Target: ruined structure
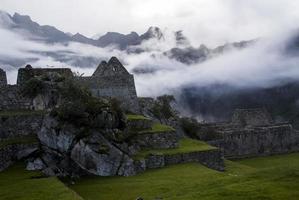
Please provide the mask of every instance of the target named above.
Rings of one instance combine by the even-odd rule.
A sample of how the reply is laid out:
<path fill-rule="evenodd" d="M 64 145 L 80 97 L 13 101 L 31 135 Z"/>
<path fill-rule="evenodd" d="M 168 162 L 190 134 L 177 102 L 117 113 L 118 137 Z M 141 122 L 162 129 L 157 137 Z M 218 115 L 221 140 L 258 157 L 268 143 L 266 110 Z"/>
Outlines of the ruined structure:
<path fill-rule="evenodd" d="M 0 87 L 4 87 L 7 86 L 7 81 L 6 72 L 2 69 L 0 69 Z"/>
<path fill-rule="evenodd" d="M 269 113 L 264 109 L 239 109 L 234 112 L 231 123 L 214 125 L 213 129 L 222 137 L 218 139 L 209 141 L 210 144 L 220 147 L 224 152 L 225 157 L 230 158 L 236 158 L 251 157 L 265 155 L 279 154 L 299 151 L 299 132 L 293 128 L 289 123 L 282 123 L 278 124 L 273 121 Z"/>
<path fill-rule="evenodd" d="M 118 99 L 119 101 L 123 103 L 123 108 L 128 109 L 134 112 L 138 113 L 139 111 L 138 100 L 133 75 L 129 73 L 116 57 L 112 57 L 108 62 L 103 61 L 97 68 L 95 72 L 91 76 L 87 77 L 78 77 L 77 79 L 79 83 L 89 88 L 93 95 L 97 97 L 110 97 Z"/>
<path fill-rule="evenodd" d="M 95 71 L 92 76 L 86 77 L 77 77 L 73 75 L 72 71 L 68 68 L 32 68 L 29 64 L 24 68 L 19 69 L 18 74 L 17 85 L 21 86 L 27 81 L 36 76 L 44 76 L 54 74 L 58 74 L 64 77 L 69 78 L 73 78 L 81 85 L 87 88 L 92 92 L 93 96 L 99 97 L 114 98 L 118 99 L 124 109 L 132 112 L 139 113 L 139 108 L 137 95 L 133 75 L 129 73 L 116 57 L 112 57 L 108 62 L 102 61 Z M 1 79 L 1 72 L 0 77 Z"/>
<path fill-rule="evenodd" d="M 2 88 L 0 92 L 0 130 L 0 172 L 18 160 L 24 159 L 27 164 L 26 170 L 39 170 L 50 176 L 79 176 L 89 174 L 101 176 L 113 176 L 117 175 L 126 176 L 134 175 L 148 169 L 159 168 L 174 164 L 193 162 L 198 162 L 210 168 L 222 171 L 224 167 L 223 153 L 217 148 L 208 145 L 202 150 L 202 143 L 191 139 L 179 137 L 174 128 L 140 115 L 126 116 L 124 112 L 103 100 L 96 101 L 97 96 L 105 99 L 116 98 L 121 102 L 123 109 L 137 113 L 141 112 L 137 96 L 133 77 L 116 58 L 112 57 L 108 62 L 103 61 L 97 68 L 92 76 L 86 77 L 74 76 L 71 70 L 67 68 L 32 68 L 29 64 L 24 68 L 19 69 L 17 85 L 7 85 L 4 71 L 0 72 Z M 84 86 L 90 90 L 93 97 L 85 93 L 78 85 Z M 191 141 L 194 149 L 186 151 L 186 147 Z M 86 97 L 75 101 L 76 97 L 84 93 Z M 79 85 L 66 81 L 67 78 L 76 81 Z M 81 91 L 81 94 L 69 95 L 74 91 Z M 156 149 L 163 152 L 155 153 Z"/>
<path fill-rule="evenodd" d="M 273 124 L 273 121 L 269 113 L 264 109 L 236 109 L 234 113 L 233 114 L 231 124 L 233 124 L 239 126 L 244 126 L 242 127 L 248 126 L 260 126 L 269 125 Z"/>
<path fill-rule="evenodd" d="M 44 76 L 54 74 L 59 74 L 64 77 L 71 78 L 73 77 L 73 73 L 72 72 L 69 68 L 34 68 L 30 65 L 28 65 L 24 68 L 20 68 L 18 71 L 17 85 L 20 86 L 24 85 L 27 81 L 36 76 Z"/>

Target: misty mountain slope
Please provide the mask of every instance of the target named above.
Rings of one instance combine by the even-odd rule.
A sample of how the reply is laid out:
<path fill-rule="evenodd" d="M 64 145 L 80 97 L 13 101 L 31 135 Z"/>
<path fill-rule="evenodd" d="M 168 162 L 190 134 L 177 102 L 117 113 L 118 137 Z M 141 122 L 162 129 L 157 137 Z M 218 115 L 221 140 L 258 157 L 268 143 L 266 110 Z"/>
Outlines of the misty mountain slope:
<path fill-rule="evenodd" d="M 41 25 L 33 21 L 29 16 L 16 13 L 12 16 L 6 12 L 0 11 L 0 24 L 2 28 L 19 34 L 26 39 L 39 42 L 43 42 L 51 44 L 68 46 L 69 43 L 76 42 L 102 48 L 108 48 L 112 55 L 111 48 L 125 52 L 120 54 L 134 54 L 149 53 L 153 56 L 165 56 L 170 59 L 189 65 L 203 62 L 216 56 L 227 53 L 233 49 L 239 49 L 244 48 L 252 42 L 250 41 L 244 43 L 244 45 L 238 45 L 238 43 L 227 44 L 216 48 L 217 49 L 209 49 L 203 45 L 197 48 L 192 46 L 187 37 L 183 35 L 183 30 L 179 31 L 173 32 L 174 42 L 172 46 L 163 47 L 157 50 L 157 48 L 152 48 L 163 44 L 167 44 L 170 39 L 166 37 L 160 28 L 156 27 L 151 27 L 144 33 L 140 35 L 136 32 L 132 32 L 128 34 L 123 34 L 115 32 L 109 32 L 102 36 L 100 36 L 96 39 L 89 38 L 79 33 L 72 35 L 59 30 L 53 26 Z M 75 64 L 79 67 L 86 67 L 95 66 L 99 63 L 92 63 L 91 60 L 98 60 L 95 58 L 91 59 L 92 56 L 88 56 L 80 62 L 65 63 L 68 64 Z M 19 67 L 36 58 L 34 56 L 19 62 L 15 62 L 6 58 L 3 63 L 9 64 L 14 67 Z M 63 54 L 59 55 L 56 51 L 51 58 L 52 60 L 64 63 L 67 59 L 60 59 L 66 55 Z M 152 73 L 154 70 L 143 69 L 140 65 L 139 68 L 133 71 L 140 73 Z M 151 45 L 143 45 L 148 41 L 152 40 Z M 14 59 L 22 60 L 19 57 Z M 72 59 L 77 60 L 74 56 Z M 46 54 L 42 52 L 38 54 Z M 78 55 L 79 57 L 83 57 L 82 55 Z M 84 60 L 88 60 L 85 64 Z"/>
<path fill-rule="evenodd" d="M 90 75 L 101 61 L 113 55 L 119 57 L 129 71 L 135 73 L 135 81 L 139 96 L 156 96 L 168 93 L 176 96 L 184 110 L 197 117 L 207 120 L 226 120 L 235 108 L 264 107 L 286 119 L 296 122 L 299 117 L 297 105 L 299 90 L 298 84 L 299 76 L 298 64 L 299 60 L 299 32 L 285 33 L 273 38 L 266 38 L 225 44 L 215 48 L 209 48 L 204 45 L 197 47 L 193 46 L 186 36 L 180 31 L 168 33 L 156 27 L 150 27 L 145 33 L 140 35 L 134 31 L 129 34 L 123 34 L 111 31 L 95 40 L 78 33 L 74 35 L 60 31 L 53 26 L 42 26 L 35 22 L 28 16 L 17 14 L 11 16 L 4 12 L 0 12 L 0 30 L 2 49 L 0 49 L 0 64 L 7 72 L 10 83 L 14 83 L 17 68 L 21 67 L 28 63 L 37 67 L 70 67 L 73 71 Z"/>
<path fill-rule="evenodd" d="M 21 15 L 17 13 L 15 13 L 11 18 L 11 19 L 14 23 L 12 27 L 10 28 L 15 29 L 20 29 L 28 31 L 28 32 L 35 37 L 30 39 L 43 40 L 47 42 L 66 42 L 71 40 L 72 39 L 68 35 L 52 26 L 50 26 L 46 25 L 42 26 L 37 23 L 33 21 L 32 21 L 30 17 L 25 15 Z"/>
<path fill-rule="evenodd" d="M 180 101 L 184 106 L 183 107 L 188 109 L 192 115 L 197 116 L 202 119 L 209 121 L 227 121 L 231 116 L 234 110 L 240 108 L 265 108 L 272 113 L 278 121 L 290 121 L 297 128 L 299 128 L 299 79 L 297 82 L 289 83 L 281 86 L 277 86 L 265 89 L 265 88 L 238 89 L 227 85 L 217 85 L 201 88 L 185 88 L 181 94 Z"/>

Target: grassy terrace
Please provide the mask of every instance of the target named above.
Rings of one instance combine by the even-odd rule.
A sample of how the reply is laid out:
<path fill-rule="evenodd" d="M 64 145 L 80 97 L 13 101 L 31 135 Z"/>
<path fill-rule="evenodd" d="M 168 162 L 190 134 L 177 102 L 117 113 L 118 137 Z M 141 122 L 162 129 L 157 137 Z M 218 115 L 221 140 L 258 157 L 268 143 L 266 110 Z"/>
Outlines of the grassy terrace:
<path fill-rule="evenodd" d="M 18 164 L 0 173 L 0 199 L 3 200 L 65 200 L 83 200 L 80 196 L 73 191 L 67 187 L 55 177 L 47 178 L 49 177 L 42 177 L 39 172 L 24 171 L 25 166 Z"/>
<path fill-rule="evenodd" d="M 151 200 L 159 197 L 165 200 L 294 200 L 299 198 L 299 153 L 294 154 L 250 159 L 233 162 L 226 161 L 227 170 L 223 172 L 214 171 L 196 163 L 191 163 L 171 166 L 161 169 L 150 170 L 144 173 L 131 177 L 87 177 L 81 180 L 71 187 L 73 189 L 84 198 L 90 200 L 131 200 L 141 196 L 146 200 Z"/>
<path fill-rule="evenodd" d="M 2 148 L 9 145 L 18 144 L 33 144 L 38 142 L 38 138 L 37 140 L 36 136 L 28 136 L 24 137 L 13 138 L 2 140 L 0 142 L 0 148 Z"/>
<path fill-rule="evenodd" d="M 140 115 L 136 115 L 128 114 L 130 115 L 126 115 L 128 120 L 130 121 L 131 120 L 150 120 L 144 116 Z"/>
<path fill-rule="evenodd" d="M 42 115 L 46 113 L 46 111 L 41 111 L 25 110 L 6 110 L 4 111 L 0 111 L 0 117 L 9 116 L 21 116 L 36 115 Z"/>
<path fill-rule="evenodd" d="M 152 128 L 147 130 L 139 131 L 140 134 L 151 133 L 164 132 L 175 131 L 175 129 L 170 126 L 162 124 L 156 123 L 154 124 L 153 124 Z"/>
<path fill-rule="evenodd" d="M 194 152 L 211 150 L 216 148 L 209 145 L 201 141 L 185 138 L 186 139 L 181 139 L 179 143 L 179 147 L 174 149 L 155 149 L 145 150 L 138 153 L 135 157 L 135 159 L 142 159 L 151 154 L 156 154 L 160 155 L 161 154 L 166 155 L 170 155 L 187 153 Z"/>

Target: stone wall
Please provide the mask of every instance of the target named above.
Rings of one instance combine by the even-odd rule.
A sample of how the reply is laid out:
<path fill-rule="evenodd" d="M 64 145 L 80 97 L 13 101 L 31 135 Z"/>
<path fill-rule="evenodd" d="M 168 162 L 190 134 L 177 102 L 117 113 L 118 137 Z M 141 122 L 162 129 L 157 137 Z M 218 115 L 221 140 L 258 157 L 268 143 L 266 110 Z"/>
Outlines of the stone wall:
<path fill-rule="evenodd" d="M 299 151 L 299 132 L 294 130 L 291 125 L 287 124 L 277 125 L 258 127 L 225 131 L 222 132 L 223 136 L 223 139 L 207 142 L 210 144 L 221 148 L 224 152 L 225 157 L 230 158 L 241 158 L 268 155 L 288 153 L 292 152 Z"/>
<path fill-rule="evenodd" d="M 176 135 L 175 131 L 169 131 L 167 132 L 147 133 L 138 134 L 133 140 L 133 143 L 135 143 L 139 145 L 141 149 L 163 149 L 176 148 L 179 146 L 178 139 L 177 135 Z"/>
<path fill-rule="evenodd" d="M 43 118 L 43 117 L 42 113 L 27 111 L 28 113 L 27 115 L 25 110 L 24 113 L 19 114 L 9 113 L 6 115 L 1 114 L 0 116 L 0 141 L 2 140 L 1 139 L 10 138 L 16 138 L 14 137 L 33 135 L 37 135 L 37 133 L 40 129 L 42 124 Z"/>
<path fill-rule="evenodd" d="M 7 110 L 22 110 L 31 109 L 32 103 L 33 102 L 29 99 L 22 96 L 20 90 L 18 86 L 14 85 L 8 85 L 6 86 L 1 88 L 0 93 L 0 111 Z"/>
<path fill-rule="evenodd" d="M 236 109 L 233 114 L 231 123 L 236 125 L 245 126 L 258 126 L 269 125 L 273 123 L 273 121 L 269 113 L 264 109 L 256 108 L 258 109 Z"/>
<path fill-rule="evenodd" d="M 153 125 L 153 121 L 149 119 L 136 119 L 132 120 L 129 120 L 127 121 L 127 125 L 128 129 L 133 131 L 140 130 L 146 130 L 151 129 Z"/>
<path fill-rule="evenodd" d="M 93 96 L 99 97 L 103 97 L 114 98 L 118 99 L 124 109 L 137 113 L 140 113 L 139 104 L 136 91 L 134 79 L 133 75 L 129 73 L 116 57 L 112 57 L 108 63 L 104 61 L 99 65 L 95 71 L 92 76 L 86 77 L 74 77 L 71 69 L 67 68 L 32 68 L 29 64 L 24 68 L 20 68 L 18 72 L 17 86 L 21 86 L 27 81 L 36 76 L 41 76 L 46 75 L 50 76 L 55 73 L 68 78 L 74 78 L 78 83 L 87 88 L 92 92 Z M 0 72 L 0 86 L 1 84 L 1 70 Z"/>
<path fill-rule="evenodd" d="M 10 145 L 0 148 L 0 172 L 4 170 L 10 166 L 15 162 L 21 159 L 26 157 L 37 150 L 38 148 L 38 144 L 13 144 L 15 145 Z"/>
<path fill-rule="evenodd" d="M 67 68 L 33 68 L 29 65 L 28 65 L 24 68 L 20 68 L 18 71 L 17 83 L 18 85 L 22 85 L 27 81 L 36 76 L 50 75 L 54 73 L 56 74 L 60 74 L 62 76 L 72 78 L 73 76 L 71 69 Z"/>
<path fill-rule="evenodd" d="M 125 68 L 119 61 L 116 57 L 112 57 L 108 63 L 104 61 L 99 65 L 93 75 L 89 77 L 78 77 L 77 79 L 79 83 L 86 87 L 90 89 L 93 95 L 99 97 L 110 97 L 118 99 L 124 109 L 132 111 L 136 113 L 140 113 L 139 104 L 136 91 L 134 79 L 133 75 L 128 73 L 128 72 Z"/>
<path fill-rule="evenodd" d="M 214 150 L 204 151 L 185 153 L 169 155 L 150 155 L 144 159 L 136 161 L 135 162 L 135 171 L 138 173 L 145 171 L 147 169 L 161 168 L 165 166 L 184 163 L 198 162 L 209 168 L 214 169 L 219 171 L 223 171 L 224 169 L 224 163 L 223 154 L 220 150 L 216 149 Z"/>
<path fill-rule="evenodd" d="M 0 67 L 0 87 L 8 86 L 7 85 L 7 81 L 6 72 L 2 69 Z"/>

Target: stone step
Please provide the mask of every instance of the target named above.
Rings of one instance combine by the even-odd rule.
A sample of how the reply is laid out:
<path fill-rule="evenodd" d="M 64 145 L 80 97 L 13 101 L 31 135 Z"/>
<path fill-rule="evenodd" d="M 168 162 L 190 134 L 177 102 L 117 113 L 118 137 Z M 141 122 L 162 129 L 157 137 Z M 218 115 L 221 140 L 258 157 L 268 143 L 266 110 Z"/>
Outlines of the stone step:
<path fill-rule="evenodd" d="M 220 171 L 224 171 L 224 160 L 222 151 L 215 147 L 213 147 L 203 142 L 196 140 L 189 139 L 185 138 L 185 139 L 180 140 L 178 148 L 172 149 L 158 149 L 144 150 L 135 155 L 134 159 L 135 171 L 138 172 L 142 172 L 148 169 L 161 168 L 169 165 L 185 163 L 194 162 L 198 162 L 212 169 Z"/>
<path fill-rule="evenodd" d="M 152 120 L 141 115 L 127 115 L 127 121 L 128 129 L 131 130 L 135 131 L 142 130 L 151 129 L 151 128 L 153 124 Z"/>
<path fill-rule="evenodd" d="M 176 130 L 169 126 L 157 123 L 155 123 L 148 129 L 143 130 L 136 133 L 132 140 L 133 143 L 138 144 L 138 146 L 142 149 L 162 149 L 177 148 L 178 146 L 178 138 L 175 132 L 175 131 Z"/>

